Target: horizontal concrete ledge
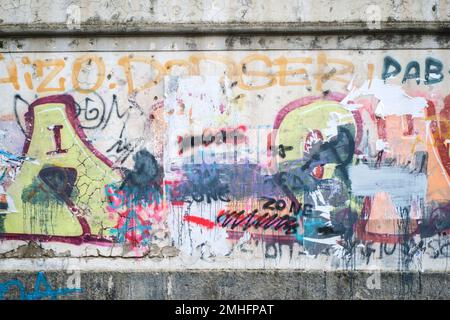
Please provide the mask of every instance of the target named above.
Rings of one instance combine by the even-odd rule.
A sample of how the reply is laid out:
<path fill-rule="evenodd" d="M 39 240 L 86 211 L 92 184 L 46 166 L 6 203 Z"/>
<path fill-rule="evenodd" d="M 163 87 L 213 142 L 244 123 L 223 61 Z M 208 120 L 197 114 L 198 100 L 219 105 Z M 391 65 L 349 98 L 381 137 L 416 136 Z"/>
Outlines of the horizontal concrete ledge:
<path fill-rule="evenodd" d="M 216 23 L 207 22 L 189 23 L 115 23 L 104 22 L 95 24 L 82 24 L 77 27 L 62 23 L 0 24 L 0 36 L 71 36 L 126 35 L 212 35 L 257 34 L 274 35 L 297 34 L 363 34 L 392 33 L 431 34 L 445 34 L 450 33 L 450 21 L 421 21 L 395 22 L 383 21 L 373 26 L 364 21 L 358 22 L 334 22 L 262 22 L 238 22 Z"/>
<path fill-rule="evenodd" d="M 132 35 L 126 36 L 99 36 L 89 37 L 85 36 L 69 37 L 64 36 L 36 37 L 0 37 L 0 51 L 5 53 L 10 52 L 78 52 L 82 51 L 99 52 L 155 52 L 198 51 L 241 51 L 262 50 L 266 51 L 323 50 L 396 50 L 400 49 L 417 51 L 434 49 L 439 50 L 450 49 L 450 34 L 424 35 L 403 33 L 405 34 L 381 34 L 353 35 L 349 34 L 333 35 L 302 35 L 296 36 L 256 35 L 206 36 L 179 36 L 175 35 L 157 36 L 138 36 Z"/>
<path fill-rule="evenodd" d="M 244 299 L 295 300 L 306 299 L 450 299 L 450 274 L 445 272 L 393 272 L 315 271 L 266 271 L 202 270 L 204 271 L 136 272 L 85 272 L 63 271 L 23 272 L 0 272 L 0 296 L 6 299 L 35 298 L 46 289 L 41 291 L 35 287 L 45 288 L 45 282 L 49 284 L 54 292 L 59 289 L 58 299 L 177 299 L 186 300 L 201 299 L 228 300 Z M 63 290 L 71 288 L 81 288 L 81 293 Z"/>

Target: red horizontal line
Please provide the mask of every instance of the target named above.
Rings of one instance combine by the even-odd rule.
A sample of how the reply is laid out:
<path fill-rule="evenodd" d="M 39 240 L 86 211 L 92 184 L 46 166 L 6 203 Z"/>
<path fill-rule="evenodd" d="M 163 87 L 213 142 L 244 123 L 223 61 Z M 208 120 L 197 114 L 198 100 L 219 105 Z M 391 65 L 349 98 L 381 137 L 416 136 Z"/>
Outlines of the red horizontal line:
<path fill-rule="evenodd" d="M 212 221 L 201 217 L 189 215 L 185 215 L 184 218 L 185 221 L 194 223 L 205 227 L 209 229 L 212 229 L 215 225 L 216 224 Z"/>

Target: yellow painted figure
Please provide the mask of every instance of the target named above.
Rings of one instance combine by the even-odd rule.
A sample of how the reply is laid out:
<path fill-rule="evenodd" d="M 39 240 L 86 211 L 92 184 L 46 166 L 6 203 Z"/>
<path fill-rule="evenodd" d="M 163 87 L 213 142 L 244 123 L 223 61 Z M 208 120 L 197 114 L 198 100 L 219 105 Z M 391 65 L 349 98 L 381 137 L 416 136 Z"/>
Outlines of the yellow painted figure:
<path fill-rule="evenodd" d="M 76 118 L 75 105 L 73 97 L 66 95 L 41 98 L 31 105 L 26 115 L 27 129 L 27 138 L 24 149 L 24 155 L 37 160 L 32 162 L 28 161 L 24 162 L 13 184 L 8 188 L 7 192 L 13 199 L 17 212 L 6 215 L 4 225 L 5 233 L 66 236 L 95 235 L 101 235 L 104 229 L 112 227 L 117 222 L 108 218 L 104 188 L 106 184 L 117 182 L 121 179 L 120 175 L 111 169 L 111 163 L 89 144 Z"/>

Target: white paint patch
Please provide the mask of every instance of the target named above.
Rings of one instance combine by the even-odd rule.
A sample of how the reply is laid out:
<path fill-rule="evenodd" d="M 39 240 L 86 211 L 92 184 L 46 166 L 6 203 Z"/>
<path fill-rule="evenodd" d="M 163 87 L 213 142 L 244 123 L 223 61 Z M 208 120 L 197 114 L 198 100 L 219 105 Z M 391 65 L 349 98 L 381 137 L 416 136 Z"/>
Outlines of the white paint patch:
<path fill-rule="evenodd" d="M 326 219 L 330 219 L 330 212 L 335 208 L 327 203 L 329 202 L 327 201 L 326 201 L 321 191 L 320 190 L 316 190 L 312 192 L 310 192 L 310 194 L 311 198 L 314 203 L 314 210 L 322 212 L 321 216 Z"/>
<path fill-rule="evenodd" d="M 199 137 L 199 142 L 205 129 L 210 128 L 221 128 L 217 123 L 222 111 L 227 108 L 229 95 L 231 94 L 227 88 L 228 84 L 227 78 L 222 79 L 220 76 L 184 76 L 182 77 L 164 76 L 164 100 L 165 118 L 167 126 L 166 144 L 164 150 L 164 166 L 168 179 L 175 179 L 176 177 L 170 176 L 172 166 L 181 166 L 185 160 L 190 162 L 193 155 L 195 163 L 205 163 L 201 148 L 192 148 L 183 152 L 182 157 L 179 153 L 178 137 Z M 215 148 L 214 151 L 219 154 L 220 151 Z M 225 143 L 222 148 L 226 148 Z"/>
<path fill-rule="evenodd" d="M 250 241 L 251 239 L 251 234 L 247 231 L 245 231 L 241 238 L 240 237 L 237 243 L 236 242 L 236 247 L 240 246 Z"/>
<path fill-rule="evenodd" d="M 377 139 L 376 141 L 375 148 L 376 146 L 376 151 L 379 151 L 386 150 L 388 146 L 388 143 L 384 141 L 381 139 Z"/>
<path fill-rule="evenodd" d="M 25 245 L 28 243 L 26 241 L 18 240 L 3 240 L 1 241 L 0 242 L 0 254 L 3 254 L 16 249 L 20 246 Z"/>
<path fill-rule="evenodd" d="M 409 173 L 411 170 L 394 167 L 371 168 L 366 165 L 358 165 L 349 167 L 349 176 L 351 181 L 352 193 L 357 196 L 373 196 L 379 192 L 388 192 L 395 205 L 410 205 L 412 200 L 418 197 L 425 198 L 427 189 L 427 178 L 426 174 Z"/>
<path fill-rule="evenodd" d="M 231 248 L 231 244 L 227 239 L 228 236 L 225 228 L 219 227 L 217 226 L 211 229 L 186 221 L 183 218 L 187 211 L 174 211 L 168 216 L 169 222 L 170 233 L 176 247 L 184 253 L 188 255 L 204 255 L 223 256 L 230 252 Z M 208 205 L 215 210 L 209 210 L 204 208 L 200 205 L 194 203 L 189 211 L 192 215 L 207 219 L 214 222 L 216 218 L 216 212 L 227 207 L 219 202 Z M 211 216 L 208 212 L 211 211 Z"/>
<path fill-rule="evenodd" d="M 166 109 L 171 108 L 176 112 L 180 111 L 179 102 L 183 103 L 187 109 L 192 107 L 192 117 L 198 121 L 204 119 L 206 115 L 218 110 L 221 104 L 224 103 L 224 94 L 221 85 L 220 77 L 216 76 L 197 76 L 175 77 L 166 76 L 164 79 L 165 107 Z M 210 125 L 209 121 L 207 124 Z"/>
<path fill-rule="evenodd" d="M 167 295 L 169 299 L 172 298 L 173 292 L 172 277 L 169 275 L 167 278 Z"/>
<path fill-rule="evenodd" d="M 0 186 L 0 194 L 4 194 L 6 195 L 7 203 L 8 206 L 6 210 L 0 210 L 0 213 L 3 214 L 12 213 L 16 213 L 18 212 L 15 205 L 13 200 L 12 197 L 7 194 L 4 189 L 3 186 Z"/>
<path fill-rule="evenodd" d="M 424 108 L 427 107 L 427 102 L 425 98 L 419 97 L 410 97 L 403 91 L 402 87 L 397 85 L 387 84 L 382 79 L 374 79 L 370 82 L 366 80 L 360 88 L 353 87 L 349 93 L 341 102 L 348 110 L 355 110 L 355 104 L 349 102 L 355 100 L 356 98 L 368 95 L 374 95 L 379 101 L 379 102 L 375 111 L 376 115 L 383 117 L 390 115 L 411 115 L 414 117 L 424 117 Z"/>
<path fill-rule="evenodd" d="M 341 240 L 341 237 L 339 236 L 334 236 L 336 237 L 324 238 L 322 239 L 318 238 L 314 238 L 304 237 L 303 240 L 306 241 L 317 243 L 333 245 L 336 245 L 337 241 Z"/>

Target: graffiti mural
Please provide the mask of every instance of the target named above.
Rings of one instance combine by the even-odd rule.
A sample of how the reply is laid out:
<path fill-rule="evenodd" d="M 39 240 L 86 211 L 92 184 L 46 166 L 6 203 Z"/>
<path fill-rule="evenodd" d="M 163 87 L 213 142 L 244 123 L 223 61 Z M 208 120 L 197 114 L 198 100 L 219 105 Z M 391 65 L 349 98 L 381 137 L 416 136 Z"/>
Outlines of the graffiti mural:
<path fill-rule="evenodd" d="M 276 51 L 182 52 L 15 53 L 0 56 L 0 215 L 0 246 L 32 241 L 72 251 L 74 247 L 111 248 L 110 256 L 152 256 L 155 247 L 173 247 L 183 264 L 232 260 L 248 265 L 256 261 L 286 267 L 429 269 L 445 268 L 449 255 L 450 207 L 450 76 L 449 53 L 445 50 L 423 51 Z"/>

